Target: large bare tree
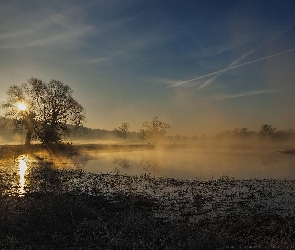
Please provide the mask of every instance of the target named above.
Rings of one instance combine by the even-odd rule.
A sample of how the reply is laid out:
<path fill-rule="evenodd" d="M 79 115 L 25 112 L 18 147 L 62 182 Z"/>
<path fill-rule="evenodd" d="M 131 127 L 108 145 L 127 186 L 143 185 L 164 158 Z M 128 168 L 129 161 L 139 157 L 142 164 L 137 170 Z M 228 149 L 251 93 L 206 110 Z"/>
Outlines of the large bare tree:
<path fill-rule="evenodd" d="M 73 91 L 70 87 L 57 80 L 53 80 L 48 83 L 36 78 L 30 78 L 27 82 L 18 86 L 15 85 L 8 88 L 7 93 L 8 99 L 2 104 L 2 108 L 6 111 L 4 116 L 17 124 L 21 123 L 27 130 L 25 145 L 31 144 L 32 135 L 35 135 L 43 144 L 56 143 L 60 142 L 62 138 L 69 130 L 68 125 L 72 125 L 81 126 L 85 119 L 85 110 L 72 96 Z"/>

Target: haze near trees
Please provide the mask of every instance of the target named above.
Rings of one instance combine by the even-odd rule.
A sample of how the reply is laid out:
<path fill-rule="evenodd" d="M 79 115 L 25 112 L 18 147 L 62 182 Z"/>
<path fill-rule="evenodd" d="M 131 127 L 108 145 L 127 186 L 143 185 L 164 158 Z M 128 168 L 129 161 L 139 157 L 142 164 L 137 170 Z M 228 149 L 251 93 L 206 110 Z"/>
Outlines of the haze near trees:
<path fill-rule="evenodd" d="M 165 134 L 167 134 L 167 129 L 171 128 L 169 127 L 171 126 L 167 123 L 160 121 L 158 117 L 154 117 L 151 122 L 145 121 L 143 124 L 141 129 L 140 130 L 140 139 L 142 139 L 142 141 L 147 138 L 152 138 L 156 141 L 164 137 Z"/>
<path fill-rule="evenodd" d="M 69 132 L 69 125 L 81 126 L 85 119 L 85 110 L 72 96 L 73 91 L 70 87 L 57 80 L 52 80 L 48 83 L 45 82 L 37 78 L 30 78 L 26 83 L 19 85 L 21 86 L 14 85 L 8 88 L 7 93 L 8 98 L 2 105 L 2 107 L 5 111 L 5 116 L 16 125 L 22 124 L 27 131 L 25 143 L 27 145 L 31 144 L 32 137 L 35 137 L 44 144 L 57 143 L 61 142 L 63 136 Z"/>
<path fill-rule="evenodd" d="M 123 122 L 121 126 L 117 128 L 116 127 L 113 131 L 118 137 L 124 139 L 125 141 L 127 137 L 127 133 L 130 127 L 129 123 L 125 122 Z"/>

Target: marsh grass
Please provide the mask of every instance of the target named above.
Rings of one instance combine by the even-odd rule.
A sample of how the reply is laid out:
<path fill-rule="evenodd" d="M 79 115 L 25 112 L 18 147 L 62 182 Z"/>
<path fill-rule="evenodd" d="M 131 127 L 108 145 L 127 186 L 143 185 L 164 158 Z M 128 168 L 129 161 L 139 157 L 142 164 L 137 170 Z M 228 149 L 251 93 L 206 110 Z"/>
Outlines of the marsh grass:
<path fill-rule="evenodd" d="M 295 221 L 294 216 L 281 216 L 271 212 L 263 212 L 258 209 L 253 209 L 247 213 L 240 213 L 233 201 L 232 208 L 225 213 L 221 213 L 217 216 L 202 217 L 197 220 L 193 219 L 196 214 L 183 213 L 185 205 L 178 211 L 180 216 L 168 217 L 164 214 L 169 209 L 174 211 L 173 203 L 164 205 L 160 200 L 143 195 L 139 195 L 120 191 L 107 195 L 100 194 L 102 190 L 91 190 L 98 195 L 89 195 L 84 191 L 78 190 L 66 191 L 59 185 L 53 185 L 57 178 L 66 180 L 70 178 L 85 177 L 82 172 L 73 171 L 65 177 L 61 171 L 51 173 L 48 168 L 40 179 L 46 178 L 53 183 L 39 186 L 37 192 L 29 192 L 23 196 L 15 194 L 0 196 L 0 249 L 7 249 L 214 249 L 241 248 L 271 248 L 288 249 L 295 245 Z M 198 211 L 204 204 L 204 196 L 195 195 L 193 203 Z M 175 181 L 173 185 L 182 186 L 181 182 Z M 115 180 L 121 176 L 114 176 Z"/>
<path fill-rule="evenodd" d="M 139 197 L 129 197 L 119 196 L 110 201 L 102 197 L 73 194 L 35 193 L 23 197 L 9 196 L 1 197 L 0 214 L 0 249 L 216 249 L 260 247 L 267 249 L 272 248 L 286 249 L 294 247 L 294 238 L 295 222 L 294 218 L 288 218 L 267 214 L 255 214 L 245 217 L 233 213 L 226 217 L 222 217 L 191 222 L 185 219 L 179 220 L 166 220 L 155 217 L 151 211 L 155 205 L 153 201 Z"/>
<path fill-rule="evenodd" d="M 295 153 L 295 149 L 287 149 L 282 151 L 281 152 L 281 153 L 286 154 L 294 155 Z"/>
<path fill-rule="evenodd" d="M 53 163 L 43 161 L 43 164 L 31 163 L 30 170 L 27 175 L 26 194 L 19 194 L 16 187 L 10 185 L 19 177 L 14 172 L 0 171 L 0 249 L 230 249 L 234 248 L 291 249 L 295 247 L 294 186 L 294 181 L 262 180 L 235 180 L 224 176 L 218 180 L 203 181 L 195 180 L 182 180 L 171 178 L 154 178 L 147 174 L 140 176 L 126 176 L 115 174 L 95 174 L 87 173 L 79 169 L 73 170 L 64 170 L 55 168 Z"/>

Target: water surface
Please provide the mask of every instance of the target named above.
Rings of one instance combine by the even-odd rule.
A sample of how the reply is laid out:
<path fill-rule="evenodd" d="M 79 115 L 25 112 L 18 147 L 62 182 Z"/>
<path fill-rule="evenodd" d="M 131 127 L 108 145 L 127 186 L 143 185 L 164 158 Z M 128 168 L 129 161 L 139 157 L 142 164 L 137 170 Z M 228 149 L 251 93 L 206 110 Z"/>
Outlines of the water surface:
<path fill-rule="evenodd" d="M 77 157 L 73 160 L 76 165 L 81 167 L 83 170 L 96 173 L 113 173 L 131 175 L 137 175 L 149 173 L 153 176 L 157 176 L 174 177 L 184 179 L 190 178 L 207 179 L 214 179 L 223 176 L 228 176 L 237 179 L 267 179 L 271 178 L 278 179 L 294 179 L 295 175 L 295 156 L 282 154 L 272 150 L 236 150 L 232 149 L 228 150 L 210 150 L 212 149 L 198 150 L 193 149 L 191 150 L 151 150 L 127 152 L 106 152 L 94 154 L 87 154 Z"/>
<path fill-rule="evenodd" d="M 8 189 L 23 196 L 26 192 L 26 187 L 36 181 L 34 176 L 38 176 L 42 173 L 39 185 L 50 188 L 57 186 L 58 180 L 54 180 L 54 183 L 50 183 L 54 179 L 50 169 L 77 169 L 93 173 L 105 173 L 127 175 L 139 175 L 148 174 L 153 177 L 169 177 L 183 179 L 195 179 L 204 180 L 217 179 L 225 176 L 237 179 L 277 179 L 281 180 L 290 179 L 295 179 L 295 155 L 286 155 L 272 149 L 255 150 L 251 149 L 210 149 L 174 149 L 144 150 L 138 150 L 122 152 L 114 151 L 115 152 L 108 151 L 86 152 L 74 157 L 61 157 L 49 159 L 40 158 L 29 155 L 21 155 L 12 159 L 0 160 L 1 181 L 3 189 Z"/>

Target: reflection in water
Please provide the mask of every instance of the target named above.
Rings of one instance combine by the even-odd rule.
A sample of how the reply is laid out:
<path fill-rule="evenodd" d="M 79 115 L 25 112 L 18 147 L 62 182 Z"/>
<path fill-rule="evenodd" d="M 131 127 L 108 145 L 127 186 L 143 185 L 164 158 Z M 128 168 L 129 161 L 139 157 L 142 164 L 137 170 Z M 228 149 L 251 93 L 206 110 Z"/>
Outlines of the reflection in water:
<path fill-rule="evenodd" d="M 157 160 L 150 160 L 146 158 L 142 158 L 140 162 L 143 167 L 143 169 L 145 172 L 152 173 L 156 173 L 157 169 L 159 168 L 159 164 L 158 164 Z"/>
<path fill-rule="evenodd" d="M 19 183 L 19 189 L 18 193 L 21 195 L 23 195 L 25 192 L 25 180 L 26 182 L 25 176 L 27 168 L 27 162 L 28 158 L 24 155 L 23 155 L 18 158 L 19 165 L 19 178 L 20 176 Z"/>
<path fill-rule="evenodd" d="M 237 179 L 249 179 L 253 178 L 264 179 L 287 179 L 294 178 L 295 174 L 295 156 L 284 155 L 271 148 L 270 149 L 252 150 L 253 149 L 246 150 L 221 148 L 223 149 L 197 149 L 175 150 L 154 150 L 123 152 L 106 152 L 95 155 L 95 154 L 89 155 L 89 160 L 82 170 L 97 173 L 112 173 L 115 165 L 115 174 L 140 175 L 146 173 L 150 173 L 154 176 L 159 176 L 174 177 L 184 179 L 198 178 L 203 180 L 220 178 L 222 176 L 228 176 Z"/>
<path fill-rule="evenodd" d="M 130 166 L 129 162 L 131 162 L 125 158 L 116 158 L 112 161 L 115 163 L 117 163 L 123 168 L 128 169 Z"/>

